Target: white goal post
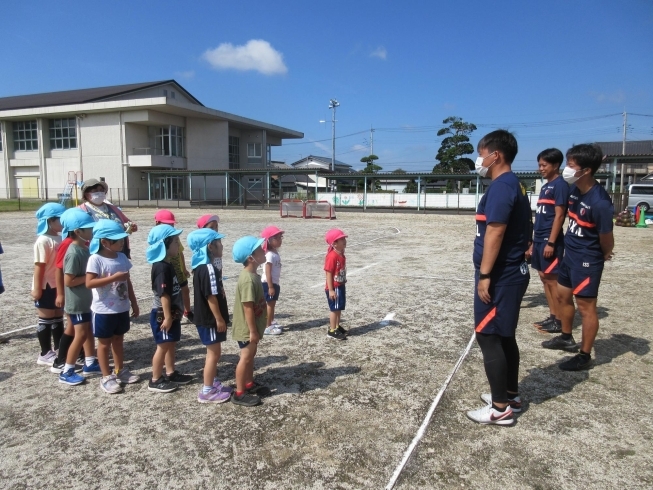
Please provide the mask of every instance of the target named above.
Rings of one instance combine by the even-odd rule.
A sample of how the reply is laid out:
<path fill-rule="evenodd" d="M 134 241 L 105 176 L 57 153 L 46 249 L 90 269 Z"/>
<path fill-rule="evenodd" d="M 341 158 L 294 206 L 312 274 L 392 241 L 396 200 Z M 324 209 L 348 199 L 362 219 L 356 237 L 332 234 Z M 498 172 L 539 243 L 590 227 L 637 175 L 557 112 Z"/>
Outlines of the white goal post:
<path fill-rule="evenodd" d="M 281 218 L 286 218 L 290 217 L 299 218 L 304 218 L 304 203 L 302 200 L 294 199 L 283 199 L 280 203 L 280 214 Z"/>
<path fill-rule="evenodd" d="M 305 202 L 304 209 L 304 218 L 307 219 L 313 218 L 324 219 L 336 219 L 335 208 L 327 201 L 321 201 L 309 200 Z"/>

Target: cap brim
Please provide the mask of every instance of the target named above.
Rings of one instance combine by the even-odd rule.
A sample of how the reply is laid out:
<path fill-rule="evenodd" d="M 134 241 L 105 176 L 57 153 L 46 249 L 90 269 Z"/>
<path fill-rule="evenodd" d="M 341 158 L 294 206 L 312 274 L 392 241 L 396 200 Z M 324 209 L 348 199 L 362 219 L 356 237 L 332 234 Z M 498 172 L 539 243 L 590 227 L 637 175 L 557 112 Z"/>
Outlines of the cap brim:
<path fill-rule="evenodd" d="M 130 235 L 126 233 L 116 233 L 105 237 L 97 237 L 99 238 L 103 238 L 107 239 L 116 240 L 128 237 Z"/>

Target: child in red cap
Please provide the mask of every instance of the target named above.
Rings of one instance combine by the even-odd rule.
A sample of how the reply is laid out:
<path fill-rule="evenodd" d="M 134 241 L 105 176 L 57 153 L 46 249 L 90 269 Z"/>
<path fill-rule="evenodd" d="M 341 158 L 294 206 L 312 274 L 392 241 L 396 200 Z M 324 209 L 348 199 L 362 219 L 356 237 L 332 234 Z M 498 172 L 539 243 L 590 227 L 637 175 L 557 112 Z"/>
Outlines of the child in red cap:
<path fill-rule="evenodd" d="M 181 288 L 184 311 L 184 316 L 191 322 L 193 322 L 193 313 L 191 309 L 190 296 L 190 292 L 188 284 L 188 279 L 191 275 L 186 266 L 183 252 L 184 248 L 180 242 L 179 251 L 177 255 L 166 260 L 173 266 L 177 280 Z M 173 213 L 166 209 L 161 209 L 154 215 L 155 225 L 163 224 L 167 224 L 174 227 L 176 223 L 175 217 Z"/>
<path fill-rule="evenodd" d="M 266 254 L 266 262 L 263 267 L 263 272 L 261 279 L 267 306 L 267 324 L 264 335 L 279 335 L 283 333 L 283 329 L 274 318 L 276 302 L 279 298 L 280 288 L 279 284 L 280 280 L 281 266 L 280 256 L 277 249 L 282 245 L 284 231 L 275 226 L 267 226 L 261 233 L 261 237 L 265 239 L 262 246 Z"/>
<path fill-rule="evenodd" d="M 330 230 L 326 233 L 325 240 L 329 246 L 325 261 L 324 269 L 326 273 L 326 284 L 325 291 L 330 311 L 330 323 L 327 337 L 337 340 L 346 340 L 346 330 L 340 326 L 341 312 L 345 309 L 346 301 L 345 287 L 346 279 L 346 258 L 344 254 L 347 236 L 342 230 L 334 228 Z"/>

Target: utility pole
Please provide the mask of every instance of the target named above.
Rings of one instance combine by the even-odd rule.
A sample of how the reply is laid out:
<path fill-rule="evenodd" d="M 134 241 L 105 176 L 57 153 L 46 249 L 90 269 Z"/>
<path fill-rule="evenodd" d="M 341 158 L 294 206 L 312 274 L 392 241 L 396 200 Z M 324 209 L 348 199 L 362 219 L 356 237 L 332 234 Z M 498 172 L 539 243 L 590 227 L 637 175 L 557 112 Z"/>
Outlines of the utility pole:
<path fill-rule="evenodd" d="M 624 110 L 623 115 L 623 131 L 622 152 L 622 156 L 626 154 L 626 146 L 627 124 L 627 114 Z M 624 178 L 625 164 L 623 163 L 621 164 L 620 187 L 620 193 L 624 193 L 623 187 L 624 183 Z"/>
<path fill-rule="evenodd" d="M 331 171 L 335 173 L 335 150 L 336 112 L 336 108 L 340 105 L 335 98 L 330 100 L 329 109 L 332 109 L 332 156 Z M 331 185 L 333 188 L 333 183 Z"/>
<path fill-rule="evenodd" d="M 371 124 L 370 135 L 370 154 L 374 154 L 373 147 L 373 135 L 375 130 L 373 128 Z"/>

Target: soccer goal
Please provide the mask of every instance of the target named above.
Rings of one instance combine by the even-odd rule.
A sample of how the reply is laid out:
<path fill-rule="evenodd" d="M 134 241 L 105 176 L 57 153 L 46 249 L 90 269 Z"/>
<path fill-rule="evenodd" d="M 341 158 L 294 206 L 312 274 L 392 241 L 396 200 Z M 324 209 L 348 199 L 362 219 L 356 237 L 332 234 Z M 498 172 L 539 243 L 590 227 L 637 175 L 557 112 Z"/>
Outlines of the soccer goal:
<path fill-rule="evenodd" d="M 280 203 L 280 216 L 283 218 L 291 217 L 298 218 L 303 218 L 304 214 L 304 203 L 302 200 L 294 199 L 283 199 Z"/>
<path fill-rule="evenodd" d="M 319 201 L 309 200 L 305 202 L 304 209 L 304 218 L 309 219 L 309 218 L 332 219 L 336 218 L 335 208 L 327 201 Z"/>

